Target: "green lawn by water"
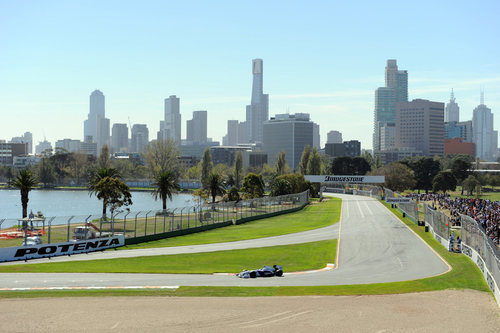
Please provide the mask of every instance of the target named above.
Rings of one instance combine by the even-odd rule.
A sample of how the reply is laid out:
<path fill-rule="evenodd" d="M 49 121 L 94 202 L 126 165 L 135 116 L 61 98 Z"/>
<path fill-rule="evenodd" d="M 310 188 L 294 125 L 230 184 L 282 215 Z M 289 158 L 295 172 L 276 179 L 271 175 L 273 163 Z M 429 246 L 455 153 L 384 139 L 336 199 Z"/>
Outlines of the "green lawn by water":
<path fill-rule="evenodd" d="M 204 244 L 235 241 L 275 236 L 320 228 L 339 222 L 341 209 L 341 199 L 337 198 L 333 198 L 324 202 L 311 204 L 298 212 L 280 215 L 275 217 L 258 220 L 239 225 L 235 225 L 203 232 L 199 233 L 176 237 L 155 241 L 127 246 L 119 249 L 132 249 L 165 247 Z"/>

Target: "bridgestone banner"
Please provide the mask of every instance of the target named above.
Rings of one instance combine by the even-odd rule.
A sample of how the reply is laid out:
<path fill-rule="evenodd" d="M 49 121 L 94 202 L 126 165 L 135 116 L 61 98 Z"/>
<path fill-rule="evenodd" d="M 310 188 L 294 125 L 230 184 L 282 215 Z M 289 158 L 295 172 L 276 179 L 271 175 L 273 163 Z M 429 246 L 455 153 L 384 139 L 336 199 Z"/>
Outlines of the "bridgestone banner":
<path fill-rule="evenodd" d="M 348 183 L 353 184 L 374 183 L 385 183 L 385 176 L 363 176 L 341 175 L 305 175 L 305 179 L 313 183 Z"/>
<path fill-rule="evenodd" d="M 399 197 L 395 197 L 393 198 L 386 198 L 385 201 L 387 203 L 408 203 L 412 201 L 412 199 L 411 198 Z"/>
<path fill-rule="evenodd" d="M 111 237 L 82 240 L 59 243 L 44 244 L 33 246 L 24 246 L 16 247 L 0 248 L 0 262 L 22 260 L 58 256 L 98 251 L 113 248 L 120 247 L 125 245 L 125 240 L 123 235 L 117 235 Z"/>

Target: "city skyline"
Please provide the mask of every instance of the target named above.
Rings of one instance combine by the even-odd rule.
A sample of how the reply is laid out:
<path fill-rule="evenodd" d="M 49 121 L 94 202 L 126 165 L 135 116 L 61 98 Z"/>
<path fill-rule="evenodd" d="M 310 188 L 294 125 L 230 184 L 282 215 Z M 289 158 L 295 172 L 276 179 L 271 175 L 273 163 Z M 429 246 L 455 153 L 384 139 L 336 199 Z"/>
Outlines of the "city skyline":
<path fill-rule="evenodd" d="M 219 142 L 226 133 L 228 119 L 245 120 L 245 107 L 251 103 L 252 74 L 248 71 L 250 59 L 261 58 L 266 62 L 265 93 L 269 95 L 269 117 L 283 113 L 310 113 L 312 121 L 321 124 L 321 146 L 326 142 L 326 133 L 334 129 L 343 132 L 344 140 L 359 139 L 363 148 L 371 148 L 373 125 L 373 89 L 384 85 L 383 67 L 387 59 L 395 59 L 410 73 L 408 81 L 409 100 L 420 98 L 447 103 L 453 88 L 461 119 L 472 119 L 472 110 L 478 106 L 481 88 L 485 90 L 485 103 L 495 114 L 500 108 L 500 63 L 497 56 L 499 47 L 494 42 L 499 27 L 494 15 L 499 9 L 497 2 L 487 1 L 479 5 L 422 3 L 420 8 L 412 7 L 412 16 L 423 12 L 429 20 L 439 19 L 441 29 L 408 26 L 411 17 L 404 18 L 381 12 L 375 4 L 363 4 L 363 10 L 358 13 L 356 4 L 323 4 L 318 7 L 295 4 L 272 3 L 262 14 L 262 24 L 258 26 L 239 25 L 250 15 L 252 6 L 243 4 L 228 7 L 195 3 L 196 11 L 189 11 L 190 5 L 169 4 L 168 9 L 179 14 L 168 23 L 162 22 L 160 13 L 168 6 L 153 2 L 141 8 L 125 3 L 116 14 L 117 2 L 104 3 L 99 13 L 92 11 L 95 5 L 57 2 L 31 5 L 21 2 L 0 4 L 0 37 L 6 47 L 0 58 L 4 64 L 0 86 L 0 103 L 2 139 L 8 140 L 30 130 L 34 146 L 45 137 L 51 142 L 66 138 L 82 140 L 83 123 L 88 113 L 88 95 L 97 88 L 106 95 L 106 116 L 112 123 L 146 123 L 150 133 L 157 133 L 163 114 L 163 100 L 172 94 L 180 97 L 182 119 L 188 119 L 194 110 L 208 110 L 208 136 Z M 398 44 L 385 40 L 382 32 L 396 25 L 402 27 L 392 35 Z M 190 28 L 169 29 L 192 16 Z M 51 23 L 46 22 L 41 13 L 51 14 Z M 499 117 L 495 117 L 495 128 L 500 128 Z M 94 25 L 86 22 L 91 12 Z M 222 17 L 229 18 L 218 23 L 211 23 Z M 382 23 L 390 17 L 394 20 L 389 24 Z M 180 133 L 186 134 L 185 122 Z M 143 25 L 129 25 L 135 20 Z M 335 52 L 340 46 L 346 52 Z M 203 57 L 196 51 L 204 49 Z M 402 13 L 407 5 L 400 4 Z M 79 16 L 67 15 L 79 11 Z M 293 24 L 300 18 L 303 24 Z M 427 52 L 433 48 L 442 52 Z M 348 21 L 359 14 L 353 22 Z"/>

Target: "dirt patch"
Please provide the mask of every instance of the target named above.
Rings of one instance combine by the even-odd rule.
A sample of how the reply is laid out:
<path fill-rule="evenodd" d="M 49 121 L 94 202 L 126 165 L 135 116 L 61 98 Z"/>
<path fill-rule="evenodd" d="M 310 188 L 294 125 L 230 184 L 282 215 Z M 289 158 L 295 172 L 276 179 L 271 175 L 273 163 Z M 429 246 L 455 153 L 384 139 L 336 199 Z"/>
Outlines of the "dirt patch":
<path fill-rule="evenodd" d="M 500 325 L 500 309 L 490 294 L 481 291 L 449 291 L 391 295 L 357 296 L 335 296 L 223 298 L 133 297 L 6 299 L 0 300 L 0 316 L 2 320 L 2 332 L 107 332 L 111 331 L 128 332 L 210 331 L 225 332 L 256 330 L 303 332 L 313 330 L 343 332 L 497 332 Z"/>

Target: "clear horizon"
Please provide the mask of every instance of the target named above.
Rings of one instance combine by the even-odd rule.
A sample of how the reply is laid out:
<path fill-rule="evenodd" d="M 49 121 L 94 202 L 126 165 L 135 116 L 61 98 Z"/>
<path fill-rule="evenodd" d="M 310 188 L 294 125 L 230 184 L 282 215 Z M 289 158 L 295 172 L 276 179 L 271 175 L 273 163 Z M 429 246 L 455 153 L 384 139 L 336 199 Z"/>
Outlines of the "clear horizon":
<path fill-rule="evenodd" d="M 409 72 L 409 100 L 421 98 L 448 103 L 452 87 L 460 110 L 460 121 L 472 119 L 472 111 L 479 103 L 481 88 L 485 93 L 485 103 L 495 113 L 500 107 L 500 65 L 498 40 L 500 3 L 493 1 L 465 4 L 423 1 L 418 6 L 394 1 L 384 3 L 360 2 L 346 4 L 317 1 L 304 4 L 280 1 L 245 3 L 222 2 L 210 3 L 191 1 L 176 4 L 149 0 L 140 5 L 129 1 L 44 2 L 4 1 L 0 3 L 0 40 L 2 44 L 0 55 L 0 110 L 2 117 L 0 139 L 8 140 L 27 131 L 32 132 L 34 146 L 45 137 L 53 144 L 59 138 L 83 139 L 83 123 L 89 111 L 89 94 L 97 88 L 106 95 L 106 116 L 112 123 L 143 123 L 148 125 L 150 139 L 154 139 L 163 115 L 163 100 L 172 94 L 181 98 L 182 138 L 186 135 L 185 124 L 195 110 L 208 110 L 208 136 L 219 142 L 225 133 L 228 119 L 245 120 L 245 106 L 250 103 L 252 81 L 251 60 L 262 57 L 264 65 L 264 93 L 269 94 L 269 114 L 307 112 L 320 127 L 322 146 L 329 130 L 341 131 L 345 140 L 360 139 L 363 149 L 371 149 L 373 128 L 374 90 L 384 85 L 384 71 L 387 59 L 397 59 L 399 68 Z M 500 129 L 500 114 L 496 114 L 495 129 Z"/>

